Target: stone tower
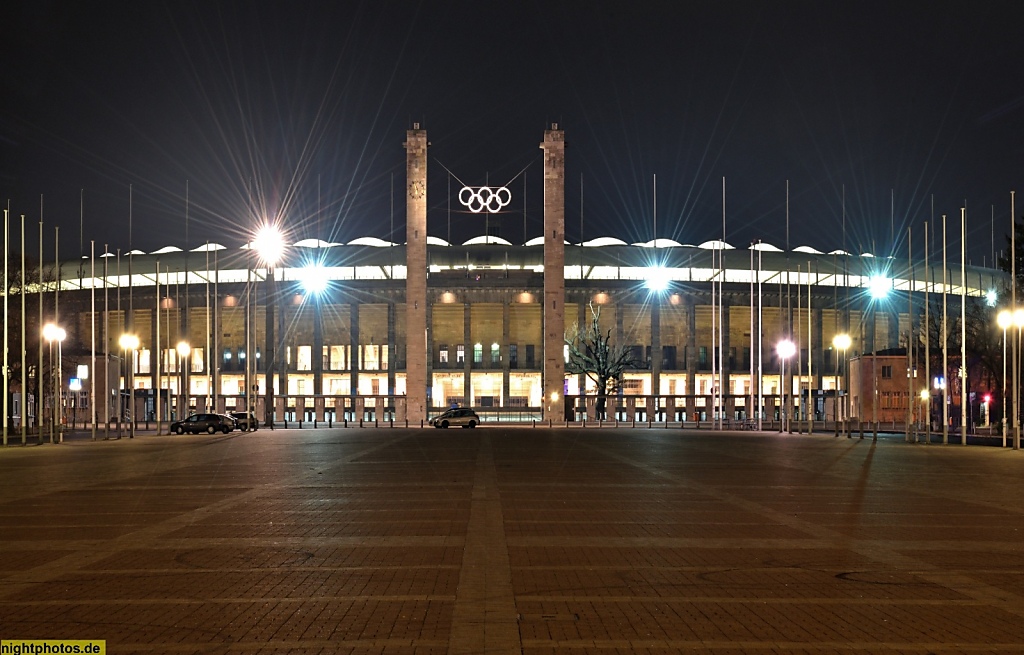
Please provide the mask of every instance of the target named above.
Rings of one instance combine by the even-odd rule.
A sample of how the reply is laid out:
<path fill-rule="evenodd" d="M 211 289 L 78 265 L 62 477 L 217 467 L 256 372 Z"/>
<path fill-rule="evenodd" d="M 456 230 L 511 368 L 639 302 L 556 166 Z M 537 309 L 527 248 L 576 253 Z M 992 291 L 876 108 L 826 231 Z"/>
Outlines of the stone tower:
<path fill-rule="evenodd" d="M 413 129 L 408 130 L 404 146 L 407 152 L 407 209 L 406 262 L 407 266 L 406 287 L 406 330 L 407 338 L 406 367 L 407 375 L 406 384 L 407 418 L 412 422 L 427 419 L 427 324 L 426 320 L 427 302 L 427 202 L 426 192 L 427 170 L 427 136 L 418 123 L 413 123 Z"/>
<path fill-rule="evenodd" d="M 565 323 L 564 310 L 565 288 L 564 276 L 565 254 L 564 242 L 565 230 L 565 148 L 564 131 L 558 129 L 558 124 L 552 124 L 551 129 L 545 131 L 540 147 L 544 152 L 544 245 L 543 342 L 544 361 L 543 366 L 544 420 L 562 420 L 564 416 L 564 337 Z"/>

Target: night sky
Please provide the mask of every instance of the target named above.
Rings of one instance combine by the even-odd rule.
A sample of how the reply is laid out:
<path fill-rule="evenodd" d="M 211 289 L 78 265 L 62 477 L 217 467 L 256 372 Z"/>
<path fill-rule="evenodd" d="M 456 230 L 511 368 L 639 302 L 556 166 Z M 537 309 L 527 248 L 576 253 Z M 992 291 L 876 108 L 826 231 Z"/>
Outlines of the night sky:
<path fill-rule="evenodd" d="M 919 247 L 924 223 L 949 214 L 949 247 L 959 252 L 960 210 L 966 201 L 971 263 L 991 263 L 993 247 L 1002 249 L 1010 220 L 1010 195 L 1024 180 L 1024 43 L 1020 2 L 482 2 L 155 2 L 127 3 L 17 2 L 3 10 L 0 118 L 0 197 L 9 199 L 15 240 L 21 213 L 29 223 L 29 252 L 36 252 L 41 197 L 47 253 L 59 225 L 61 253 L 76 257 L 81 245 L 150 251 L 165 245 L 187 245 L 194 248 L 209 240 L 237 248 L 263 218 L 279 217 L 291 240 L 314 237 L 343 242 L 365 235 L 404 241 L 404 131 L 419 121 L 431 140 L 428 183 L 429 231 L 457 242 L 485 233 L 482 217 L 461 211 L 456 196 L 461 184 L 508 184 L 514 195 L 497 231 L 517 244 L 527 238 L 541 232 L 542 169 L 539 142 L 553 121 L 567 131 L 567 240 L 585 239 L 610 235 L 632 242 L 658 237 L 694 244 L 722 237 L 722 177 L 726 179 L 726 240 L 740 248 L 759 238 L 785 248 L 789 182 L 789 244 L 828 250 L 845 247 L 852 251 L 905 257 L 907 227 Z"/>

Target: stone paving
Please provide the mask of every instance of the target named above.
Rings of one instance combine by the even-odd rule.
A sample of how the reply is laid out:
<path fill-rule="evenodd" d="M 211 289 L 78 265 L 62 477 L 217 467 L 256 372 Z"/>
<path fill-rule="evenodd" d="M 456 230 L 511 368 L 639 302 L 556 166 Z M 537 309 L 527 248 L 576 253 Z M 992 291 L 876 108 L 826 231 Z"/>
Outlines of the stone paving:
<path fill-rule="evenodd" d="M 486 426 L 477 430 L 385 429 L 281 430 L 223 436 L 155 436 L 0 449 L 0 639 L 105 639 L 110 653 L 596 654 L 641 653 L 1024 653 L 1024 452 L 997 448 L 907 444 L 900 440 L 654 429 L 538 429 Z"/>

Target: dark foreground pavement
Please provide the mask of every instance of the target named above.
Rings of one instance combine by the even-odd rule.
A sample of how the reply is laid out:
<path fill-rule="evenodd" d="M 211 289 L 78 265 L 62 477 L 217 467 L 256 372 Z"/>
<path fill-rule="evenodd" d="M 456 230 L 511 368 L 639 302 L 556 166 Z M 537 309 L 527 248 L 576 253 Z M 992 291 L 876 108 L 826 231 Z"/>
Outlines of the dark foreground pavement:
<path fill-rule="evenodd" d="M 103 639 L 114 653 L 529 653 L 955 653 L 1024 652 L 1024 451 L 790 435 L 633 430 L 516 429 L 488 427 L 476 430 L 306 430 L 191 437 L 141 436 L 134 440 L 0 448 L 0 639 Z"/>

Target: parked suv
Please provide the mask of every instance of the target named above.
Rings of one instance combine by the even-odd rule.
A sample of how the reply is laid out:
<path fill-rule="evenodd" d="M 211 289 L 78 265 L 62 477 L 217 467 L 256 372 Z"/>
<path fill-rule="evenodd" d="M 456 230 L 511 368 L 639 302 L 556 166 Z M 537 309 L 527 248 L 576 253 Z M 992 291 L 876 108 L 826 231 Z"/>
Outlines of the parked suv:
<path fill-rule="evenodd" d="M 259 423 L 253 413 L 249 412 L 230 412 L 229 415 L 234 421 L 236 428 L 242 431 L 256 431 L 258 427 Z"/>
<path fill-rule="evenodd" d="M 172 423 L 170 427 L 170 431 L 176 434 L 183 434 L 187 432 L 194 434 L 201 432 L 205 432 L 213 434 L 219 431 L 225 434 L 230 433 L 235 427 L 235 423 L 232 418 L 224 415 L 216 414 L 194 414 L 183 420 Z"/>
<path fill-rule="evenodd" d="M 450 426 L 460 426 L 464 428 L 473 428 L 480 423 L 480 418 L 472 409 L 460 408 L 454 408 L 446 411 L 431 421 L 431 424 L 436 428 L 447 428 Z"/>

